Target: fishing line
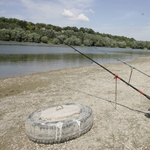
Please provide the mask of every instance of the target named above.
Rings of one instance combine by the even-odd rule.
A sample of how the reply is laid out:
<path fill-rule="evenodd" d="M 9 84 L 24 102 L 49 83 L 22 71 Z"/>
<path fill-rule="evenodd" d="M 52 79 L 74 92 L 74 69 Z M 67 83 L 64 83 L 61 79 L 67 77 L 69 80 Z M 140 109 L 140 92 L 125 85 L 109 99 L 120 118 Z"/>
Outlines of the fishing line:
<path fill-rule="evenodd" d="M 116 59 L 116 60 L 121 62 L 130 67 L 131 67 L 131 71 L 130 78 L 131 78 L 132 73 L 133 69 L 134 69 L 143 74 L 149 77 L 150 77 L 150 75 L 147 74 L 141 71 L 136 68 L 121 60 L 105 52 L 104 51 L 97 48 L 96 49 L 98 50 L 113 58 Z M 128 80 L 130 81 L 130 79 Z"/>
<path fill-rule="evenodd" d="M 100 52 L 101 51 L 106 54 L 116 59 L 116 60 L 121 62 L 127 65 L 133 69 L 134 69 L 147 76 L 150 77 L 150 75 L 148 75 L 145 73 L 141 71 L 130 65 L 125 62 L 124 62 L 117 58 L 103 51 L 98 49 L 97 47 L 96 50 L 97 48 Z M 97 20 L 94 15 L 93 13 L 93 15 L 95 20 L 97 23 Z M 132 73 L 131 74 L 132 76 Z M 129 78 L 129 80 L 130 80 L 130 79 Z"/>
<path fill-rule="evenodd" d="M 75 48 L 68 44 L 64 42 L 64 44 L 65 44 L 76 51 L 77 52 L 82 55 L 96 64 L 105 70 L 110 73 L 115 77 L 119 79 L 123 82 L 125 83 L 132 88 L 144 96 L 148 99 L 150 100 L 150 96 L 147 95 L 133 86 L 124 80 L 120 77 L 109 70 L 97 62 L 86 55 Z M 58 39 L 62 41 L 59 37 Z"/>

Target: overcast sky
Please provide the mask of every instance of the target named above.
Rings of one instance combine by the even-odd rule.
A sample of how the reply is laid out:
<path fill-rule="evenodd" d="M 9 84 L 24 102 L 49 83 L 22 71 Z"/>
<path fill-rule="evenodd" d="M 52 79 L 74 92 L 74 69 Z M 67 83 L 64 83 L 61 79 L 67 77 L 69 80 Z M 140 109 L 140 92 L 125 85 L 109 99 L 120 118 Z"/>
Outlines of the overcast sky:
<path fill-rule="evenodd" d="M 50 24 L 63 27 L 68 26 L 75 26 L 78 28 L 82 27 L 91 28 L 96 32 L 105 33 L 122 36 L 131 37 L 135 38 L 137 40 L 150 41 L 150 0 L 0 0 L 0 17 L 13 18 L 24 20 L 35 23 L 43 23 Z"/>

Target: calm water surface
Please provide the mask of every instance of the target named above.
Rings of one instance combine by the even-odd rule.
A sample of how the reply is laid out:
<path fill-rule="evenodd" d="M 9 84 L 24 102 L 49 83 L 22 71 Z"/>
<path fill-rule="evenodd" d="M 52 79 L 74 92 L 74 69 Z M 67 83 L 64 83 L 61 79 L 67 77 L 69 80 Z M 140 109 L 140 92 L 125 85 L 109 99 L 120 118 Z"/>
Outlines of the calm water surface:
<path fill-rule="evenodd" d="M 34 44 L 20 43 L 4 42 L 0 42 L 0 78 L 7 78 L 15 76 L 19 76 L 40 72 L 44 72 L 48 71 L 74 67 L 84 66 L 95 65 L 90 63 L 92 62 L 76 52 L 74 52 L 74 50 L 67 46 L 46 44 Z M 128 61 L 132 60 L 136 57 L 143 56 L 150 56 L 150 51 L 146 50 L 140 50 L 124 49 L 116 48 L 88 47 L 74 47 L 78 50 L 79 50 L 87 55 L 96 61 L 101 64 L 114 63 L 118 61 L 113 58 L 107 55 L 100 51 L 101 50 L 102 50 L 118 58 L 123 61 Z"/>

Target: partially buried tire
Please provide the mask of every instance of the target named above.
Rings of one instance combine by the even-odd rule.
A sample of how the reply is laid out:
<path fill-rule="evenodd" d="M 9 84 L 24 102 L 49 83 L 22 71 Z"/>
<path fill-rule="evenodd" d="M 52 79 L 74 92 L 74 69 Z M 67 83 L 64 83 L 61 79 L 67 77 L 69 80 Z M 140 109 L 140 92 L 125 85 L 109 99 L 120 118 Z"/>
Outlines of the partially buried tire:
<path fill-rule="evenodd" d="M 48 144 L 58 143 L 67 141 L 78 137 L 84 134 L 89 131 L 92 127 L 93 123 L 93 113 L 91 108 L 87 106 L 79 104 L 69 103 L 61 105 L 54 105 L 42 108 L 30 114 L 26 120 L 25 127 L 26 134 L 30 140 L 37 143 Z"/>

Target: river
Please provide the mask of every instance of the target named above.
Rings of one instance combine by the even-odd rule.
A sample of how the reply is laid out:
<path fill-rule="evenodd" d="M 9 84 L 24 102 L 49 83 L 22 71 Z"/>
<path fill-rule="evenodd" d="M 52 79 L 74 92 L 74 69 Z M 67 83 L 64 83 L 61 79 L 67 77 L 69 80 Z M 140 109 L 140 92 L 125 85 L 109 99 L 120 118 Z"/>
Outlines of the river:
<path fill-rule="evenodd" d="M 94 65 L 91 61 L 79 54 L 69 47 L 68 46 L 60 45 L 44 44 L 24 43 L 4 42 L 0 42 L 0 79 L 4 78 L 8 78 L 10 77 L 26 75 L 39 72 L 45 72 L 53 70 L 57 70 L 62 69 L 74 67 L 85 66 Z M 99 63 L 103 65 L 103 64 L 114 63 L 118 62 L 117 60 L 101 52 L 101 50 L 113 56 L 118 58 L 123 61 L 130 61 L 134 59 L 135 57 L 146 56 L 150 56 L 150 51 L 148 50 L 142 50 L 118 48 L 114 48 L 94 47 L 81 47 L 75 46 L 75 48 L 85 54 Z"/>

